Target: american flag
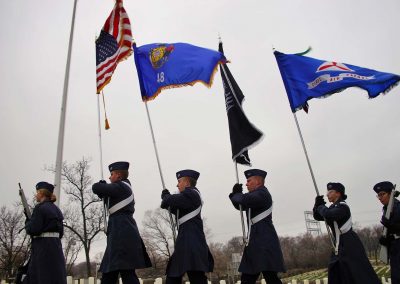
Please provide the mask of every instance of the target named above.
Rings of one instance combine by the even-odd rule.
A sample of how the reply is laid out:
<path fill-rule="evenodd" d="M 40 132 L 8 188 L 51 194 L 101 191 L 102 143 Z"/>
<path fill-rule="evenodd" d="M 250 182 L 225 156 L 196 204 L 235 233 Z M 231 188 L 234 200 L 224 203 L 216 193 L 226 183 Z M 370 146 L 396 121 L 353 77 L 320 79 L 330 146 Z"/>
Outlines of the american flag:
<path fill-rule="evenodd" d="M 99 37 L 96 41 L 96 62 L 97 84 L 97 94 L 99 94 L 106 84 L 110 83 L 111 77 L 119 62 L 131 55 L 132 51 L 132 37 L 130 21 L 126 12 L 123 6 L 122 0 L 116 0 L 116 3 L 111 13 L 105 23 Z"/>

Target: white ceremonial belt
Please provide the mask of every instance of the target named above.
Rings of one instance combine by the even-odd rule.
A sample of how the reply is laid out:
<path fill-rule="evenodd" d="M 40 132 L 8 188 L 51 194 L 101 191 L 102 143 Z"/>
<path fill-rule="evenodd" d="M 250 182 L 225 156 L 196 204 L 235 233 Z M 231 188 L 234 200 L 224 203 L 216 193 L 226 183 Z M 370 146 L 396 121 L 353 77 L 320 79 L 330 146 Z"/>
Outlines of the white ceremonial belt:
<path fill-rule="evenodd" d="M 178 224 L 179 226 L 198 215 L 201 211 L 202 206 L 200 205 L 198 208 L 191 212 L 178 219 Z"/>
<path fill-rule="evenodd" d="M 394 239 L 400 239 L 400 235 L 396 234 L 393 234 Z"/>
<path fill-rule="evenodd" d="M 338 252 L 340 240 L 340 235 L 348 232 L 352 227 L 352 220 L 351 215 L 350 217 L 339 229 L 338 225 L 336 221 L 332 222 L 334 223 L 335 233 L 335 237 L 336 241 L 335 246 L 335 255 L 338 255 Z"/>
<path fill-rule="evenodd" d="M 45 232 L 37 236 L 33 236 L 33 238 L 52 238 L 50 237 L 59 238 L 60 236 L 61 235 L 57 232 Z"/>
<path fill-rule="evenodd" d="M 109 213 L 110 215 L 114 213 L 124 207 L 131 203 L 134 200 L 133 195 L 132 193 L 129 197 L 119 202 L 113 206 L 109 209 Z"/>
<path fill-rule="evenodd" d="M 269 216 L 272 212 L 272 205 L 271 207 L 259 214 L 252 218 L 251 219 L 251 224 L 253 225 L 265 218 Z"/>

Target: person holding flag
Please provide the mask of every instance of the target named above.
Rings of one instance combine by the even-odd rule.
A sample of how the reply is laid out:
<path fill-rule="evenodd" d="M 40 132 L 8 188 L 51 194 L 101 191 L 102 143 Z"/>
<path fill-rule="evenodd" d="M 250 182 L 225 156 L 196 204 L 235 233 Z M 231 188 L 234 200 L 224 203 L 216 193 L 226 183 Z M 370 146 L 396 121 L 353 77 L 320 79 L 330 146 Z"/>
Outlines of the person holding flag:
<path fill-rule="evenodd" d="M 278 237 L 272 222 L 272 198 L 270 193 L 264 184 L 267 173 L 259 169 L 251 169 L 244 172 L 247 181 L 246 185 L 249 192 L 243 194 L 242 184 L 235 184 L 229 198 L 237 210 L 240 204 L 245 211 L 248 219 L 248 231 L 247 242 L 238 271 L 242 273 L 241 278 L 241 284 L 254 284 L 261 272 L 268 284 L 280 284 L 282 283 L 277 274 L 279 272 L 285 272 L 285 267 L 282 253 Z"/>
<path fill-rule="evenodd" d="M 341 284 L 345 283 L 360 284 L 368 283 L 373 284 L 381 283 L 366 255 L 365 250 L 361 241 L 357 234 L 352 229 L 352 221 L 350 209 L 346 202 L 347 196 L 345 193 L 345 188 L 341 183 L 331 182 L 327 184 L 327 199 L 332 203 L 330 207 L 325 206 L 326 203 L 322 195 L 318 195 L 315 199 L 315 204 L 313 208 L 313 215 L 316 220 L 321 221 L 325 220 L 333 232 L 335 244 L 335 251 L 332 253 L 328 268 L 328 280 L 329 284 Z"/>
<path fill-rule="evenodd" d="M 188 169 L 186 170 L 178 171 L 176 175 L 178 182 L 177 186 L 179 191 L 179 194 L 170 194 L 169 189 L 163 189 L 161 197 L 162 199 L 161 208 L 170 210 L 176 216 L 178 229 L 178 234 L 175 245 L 175 250 L 168 262 L 166 273 L 166 284 L 181 284 L 183 275 L 187 273 L 191 284 L 207 284 L 207 278 L 204 272 L 213 272 L 214 260 L 206 242 L 201 215 L 201 210 L 203 202 L 199 190 L 195 187 L 200 174 L 196 171 Z"/>
<path fill-rule="evenodd" d="M 115 284 L 120 274 L 124 284 L 139 284 L 138 278 L 135 272 L 136 269 L 151 267 L 151 262 L 141 237 L 136 223 L 132 216 L 135 210 L 134 206 L 135 202 L 130 181 L 128 180 L 129 172 L 129 163 L 122 161 L 109 164 L 110 178 L 111 183 L 107 185 L 106 181 L 102 180 L 92 185 L 92 191 L 101 198 L 103 198 L 109 212 L 109 219 L 107 231 L 107 245 L 99 270 L 102 273 L 101 284 Z"/>
<path fill-rule="evenodd" d="M 32 238 L 32 251 L 28 266 L 27 277 L 20 283 L 39 284 L 67 284 L 65 262 L 61 241 L 64 232 L 63 221 L 64 218 L 61 211 L 54 203 L 56 200 L 54 193 L 54 185 L 43 181 L 36 184 L 36 201 L 39 203 L 34 207 L 31 218 L 27 222 L 25 226 L 26 231 Z"/>
<path fill-rule="evenodd" d="M 390 262 L 391 276 L 391 284 L 400 284 L 400 203 L 394 196 L 393 206 L 390 218 L 385 217 L 387 208 L 389 203 L 391 193 L 394 189 L 394 185 L 388 181 L 384 181 L 376 184 L 372 189 L 377 193 L 377 197 L 383 206 L 383 213 L 381 221 L 382 225 L 387 228 L 387 236 L 383 236 L 379 239 L 380 244 L 387 247 Z"/>

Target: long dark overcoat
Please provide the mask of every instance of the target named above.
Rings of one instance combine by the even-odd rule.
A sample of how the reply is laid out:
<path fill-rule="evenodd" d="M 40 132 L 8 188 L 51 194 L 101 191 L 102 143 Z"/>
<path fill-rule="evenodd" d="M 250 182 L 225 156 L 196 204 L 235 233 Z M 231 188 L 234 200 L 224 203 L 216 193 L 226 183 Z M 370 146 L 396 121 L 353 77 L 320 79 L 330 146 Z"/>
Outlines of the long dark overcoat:
<path fill-rule="evenodd" d="M 66 270 L 64 257 L 60 238 L 63 236 L 63 216 L 59 208 L 53 203 L 49 201 L 44 201 L 44 202 L 37 204 L 33 210 L 31 219 L 25 224 L 26 231 L 32 238 L 32 249 L 30 261 L 27 274 L 27 279 L 22 283 L 37 284 L 66 284 Z M 59 233 L 59 237 L 36 237 L 47 232 L 52 232 Z"/>
<path fill-rule="evenodd" d="M 199 213 L 198 215 L 179 226 L 178 234 L 174 252 L 169 261 L 166 274 L 171 277 L 177 277 L 181 276 L 188 271 L 194 271 L 213 272 L 214 261 L 205 239 L 205 235 L 203 229 L 203 222 Z M 180 218 L 197 209 L 202 203 L 201 198 L 195 187 L 187 187 L 182 193 L 174 194 L 164 194 L 162 198 L 161 208 L 167 209 L 170 208 L 175 217 L 179 208 L 179 218 Z"/>
<path fill-rule="evenodd" d="M 151 267 L 151 262 L 141 237 L 139 233 L 137 225 L 133 217 L 135 201 L 132 202 L 109 216 L 107 232 L 107 246 L 100 266 L 99 271 L 106 273 L 113 271 L 135 269 Z M 130 184 L 129 180 L 124 180 L 109 184 L 100 182 L 92 185 L 92 191 L 105 201 L 111 207 L 133 194 L 131 188 L 126 183 Z"/>
<path fill-rule="evenodd" d="M 389 257 L 390 261 L 391 275 L 391 283 L 394 284 L 400 284 L 400 240 L 397 236 L 400 236 L 400 232 L 395 232 L 397 238 L 392 238 L 392 239 L 388 247 Z M 395 224 L 400 224 L 400 203 L 396 198 L 394 201 L 392 213 L 389 219 L 389 220 Z M 385 205 L 383 208 L 383 216 L 385 216 L 387 207 Z"/>
<path fill-rule="evenodd" d="M 381 282 L 376 274 L 369 261 L 361 241 L 356 233 L 351 228 L 349 231 L 340 235 L 338 255 L 332 254 L 328 268 L 328 280 L 329 284 L 363 284 L 367 283 L 372 284 L 377 284 Z M 326 220 L 334 236 L 336 235 L 333 221 L 336 221 L 339 228 L 348 221 L 351 216 L 350 207 L 342 200 L 340 199 L 328 207 L 321 205 L 313 209 L 314 217 L 317 220 L 321 221 Z"/>
<path fill-rule="evenodd" d="M 285 272 L 285 266 L 279 240 L 272 221 L 272 213 L 269 216 L 251 226 L 250 235 L 248 246 L 245 247 L 239 268 L 239 272 L 250 274 L 257 274 L 263 271 Z M 231 194 L 229 196 L 234 207 L 239 210 L 239 205 L 242 205 L 242 208 L 246 213 L 248 220 L 250 207 L 251 209 L 251 218 L 253 218 L 264 211 L 268 209 L 272 206 L 272 198 L 267 188 L 262 186 L 251 192 Z"/>

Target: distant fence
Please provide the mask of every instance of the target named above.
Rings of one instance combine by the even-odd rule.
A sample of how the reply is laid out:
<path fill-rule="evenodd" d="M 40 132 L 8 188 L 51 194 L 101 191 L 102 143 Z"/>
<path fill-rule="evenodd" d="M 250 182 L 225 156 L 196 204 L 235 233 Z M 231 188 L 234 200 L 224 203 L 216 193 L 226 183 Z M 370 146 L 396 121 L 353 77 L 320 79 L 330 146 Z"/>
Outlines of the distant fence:
<path fill-rule="evenodd" d="M 73 277 L 68 275 L 67 280 L 67 284 L 100 284 L 100 279 L 95 279 L 94 277 L 90 277 L 85 279 L 81 278 L 82 279 L 73 279 Z M 328 280 L 329 279 L 325 278 L 324 279 L 310 280 L 304 280 L 298 281 L 294 279 L 293 279 L 289 282 L 286 283 L 289 284 L 328 284 Z M 391 284 L 391 280 L 390 278 L 386 279 L 387 278 L 383 277 L 381 279 L 382 284 Z M 162 278 L 157 278 L 154 280 L 154 284 L 162 284 Z M 10 282 L 5 282 L 7 281 L 1 279 L 0 284 L 13 284 Z M 228 283 L 224 280 L 220 280 L 219 283 L 222 284 L 226 284 Z M 263 278 L 260 283 L 263 284 L 267 284 Z M 139 278 L 140 284 L 143 284 L 143 280 Z M 119 283 L 122 284 L 122 280 L 120 278 Z M 240 284 L 240 281 L 239 281 L 234 284 Z M 146 282 L 149 283 L 148 279 Z M 208 283 L 211 284 L 210 280 Z M 189 282 L 184 283 L 189 284 Z"/>

